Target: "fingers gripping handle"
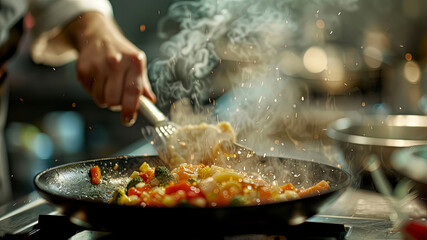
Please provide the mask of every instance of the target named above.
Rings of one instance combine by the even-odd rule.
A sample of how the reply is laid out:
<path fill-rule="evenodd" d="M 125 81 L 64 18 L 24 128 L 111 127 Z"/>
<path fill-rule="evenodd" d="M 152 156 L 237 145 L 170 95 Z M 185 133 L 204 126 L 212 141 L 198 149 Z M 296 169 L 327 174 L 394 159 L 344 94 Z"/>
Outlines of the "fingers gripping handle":
<path fill-rule="evenodd" d="M 157 108 L 153 102 L 152 102 L 147 98 L 145 96 L 141 95 L 139 99 L 139 111 L 149 122 L 155 126 L 156 125 L 161 122 L 168 121 L 168 118 Z"/>

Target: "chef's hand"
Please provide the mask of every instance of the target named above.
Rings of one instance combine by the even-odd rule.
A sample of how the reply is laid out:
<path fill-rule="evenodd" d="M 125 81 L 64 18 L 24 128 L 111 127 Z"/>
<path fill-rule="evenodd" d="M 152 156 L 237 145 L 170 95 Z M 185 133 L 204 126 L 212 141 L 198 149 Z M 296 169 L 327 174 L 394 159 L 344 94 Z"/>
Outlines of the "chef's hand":
<path fill-rule="evenodd" d="M 139 102 L 139 96 L 143 94 L 155 103 L 156 98 L 152 90 L 147 74 L 146 62 L 147 62 L 145 53 L 134 45 L 123 35 L 113 19 L 96 12 L 89 12 L 81 15 L 68 25 L 65 29 L 65 31 L 72 42 L 79 52 L 79 56 L 76 65 L 78 78 L 85 89 L 93 98 L 100 107 L 108 107 L 112 109 L 121 109 L 121 119 L 123 124 L 128 126 L 133 125 L 136 119 Z"/>

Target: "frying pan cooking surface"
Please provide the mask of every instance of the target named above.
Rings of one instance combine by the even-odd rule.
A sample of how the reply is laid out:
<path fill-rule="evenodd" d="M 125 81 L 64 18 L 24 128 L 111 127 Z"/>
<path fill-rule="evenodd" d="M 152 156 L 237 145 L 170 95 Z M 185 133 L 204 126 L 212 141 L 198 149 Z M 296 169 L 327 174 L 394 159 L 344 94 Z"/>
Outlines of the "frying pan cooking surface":
<path fill-rule="evenodd" d="M 156 156 L 126 156 L 91 160 L 68 164 L 48 169 L 38 174 L 34 180 L 36 188 L 41 195 L 53 204 L 57 205 L 64 214 L 70 217 L 71 221 L 89 228 L 98 230 L 119 231 L 146 228 L 151 231 L 168 229 L 169 232 L 178 231 L 191 227 L 191 232 L 206 231 L 207 228 L 220 229 L 222 233 L 232 234 L 247 233 L 269 233 L 273 226 L 284 226 L 302 223 L 305 219 L 315 214 L 334 200 L 350 185 L 350 174 L 336 167 L 314 162 L 294 159 L 270 157 L 258 157 L 234 164 L 233 169 L 243 169 L 247 172 L 261 174 L 272 180 L 274 175 L 279 185 L 291 182 L 297 187 L 309 187 L 323 180 L 329 181 L 331 188 L 319 195 L 310 196 L 290 201 L 278 202 L 255 206 L 224 207 L 214 208 L 188 208 L 184 207 L 168 208 L 157 208 L 115 205 L 107 203 L 116 189 L 127 184 L 130 174 L 137 169 L 143 162 L 147 162 L 150 166 L 168 165 Z M 99 185 L 91 185 L 89 171 L 95 164 L 101 168 L 102 180 Z M 114 170 L 116 163 L 119 167 Z"/>

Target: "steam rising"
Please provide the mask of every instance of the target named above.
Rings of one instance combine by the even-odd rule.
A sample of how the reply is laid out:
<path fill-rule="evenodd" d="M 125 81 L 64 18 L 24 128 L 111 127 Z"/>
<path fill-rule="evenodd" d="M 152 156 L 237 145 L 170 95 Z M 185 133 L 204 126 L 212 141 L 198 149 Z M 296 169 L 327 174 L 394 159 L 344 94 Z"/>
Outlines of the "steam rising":
<path fill-rule="evenodd" d="M 161 47 L 164 58 L 155 60 L 149 67 L 150 78 L 155 92 L 157 93 L 160 108 L 169 107 L 171 103 L 183 98 L 189 98 L 197 108 L 210 97 L 210 92 L 216 81 L 229 81 L 232 85 L 248 80 L 239 78 L 213 79 L 211 76 L 222 60 L 250 63 L 256 65 L 257 70 L 260 64 L 264 67 L 277 65 L 277 54 L 286 47 L 296 47 L 308 44 L 312 41 L 311 36 L 305 36 L 301 28 L 305 28 L 306 24 L 313 14 L 321 12 L 325 9 L 335 13 L 323 17 L 336 26 L 340 23 L 336 19 L 336 12 L 347 10 L 351 11 L 357 8 L 354 0 L 305 1 L 291 0 L 287 1 L 277 0 L 260 1 L 256 0 L 245 1 L 241 0 L 208 0 L 206 1 L 187 1 L 174 3 L 159 24 L 160 36 L 166 40 Z"/>
<path fill-rule="evenodd" d="M 172 108 L 171 119 L 181 125 L 201 123 L 195 119 L 210 123 L 228 120 L 239 135 L 238 141 L 253 148 L 261 155 L 265 154 L 256 150 L 260 143 L 269 144 L 274 143 L 268 137 L 277 133 L 280 129 L 295 146 L 302 148 L 301 143 L 304 137 L 313 138 L 307 130 L 308 122 L 314 120 L 304 117 L 303 106 L 309 103 L 309 99 L 304 97 L 305 91 L 292 79 L 284 75 L 281 63 L 290 64 L 282 58 L 289 53 L 330 40 L 334 40 L 340 33 L 340 16 L 343 12 L 354 11 L 358 8 L 356 0 L 330 0 L 326 1 L 276 0 L 208 0 L 204 1 L 186 1 L 173 3 L 159 25 L 159 36 L 166 41 L 161 46 L 162 58 L 154 60 L 149 66 L 149 73 L 153 88 L 158 98 L 158 106 L 167 113 Z M 206 104 L 221 95 L 224 91 L 234 102 L 214 105 L 214 110 L 205 108 Z M 179 108 L 182 99 L 189 99 L 196 113 L 186 110 L 182 112 Z M 321 18 L 321 28 L 317 27 L 315 22 Z M 284 144 L 277 139 L 275 145 Z M 197 114 L 203 110 L 203 117 Z M 227 110 L 221 107 L 227 105 Z"/>

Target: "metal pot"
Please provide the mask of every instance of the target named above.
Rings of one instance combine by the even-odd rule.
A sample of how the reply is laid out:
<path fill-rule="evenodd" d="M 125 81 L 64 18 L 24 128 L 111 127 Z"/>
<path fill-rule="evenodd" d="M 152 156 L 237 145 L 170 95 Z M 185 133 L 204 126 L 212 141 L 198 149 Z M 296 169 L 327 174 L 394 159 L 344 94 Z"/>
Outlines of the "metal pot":
<path fill-rule="evenodd" d="M 353 174 L 360 174 L 365 172 L 368 158 L 372 154 L 376 154 L 380 160 L 382 168 L 388 177 L 393 177 L 398 175 L 391 167 L 390 161 L 391 155 L 394 151 L 414 146 L 427 144 L 427 116 L 415 115 L 358 115 L 356 116 L 339 119 L 328 125 L 327 135 L 334 141 L 334 148 L 349 166 L 350 170 Z"/>

